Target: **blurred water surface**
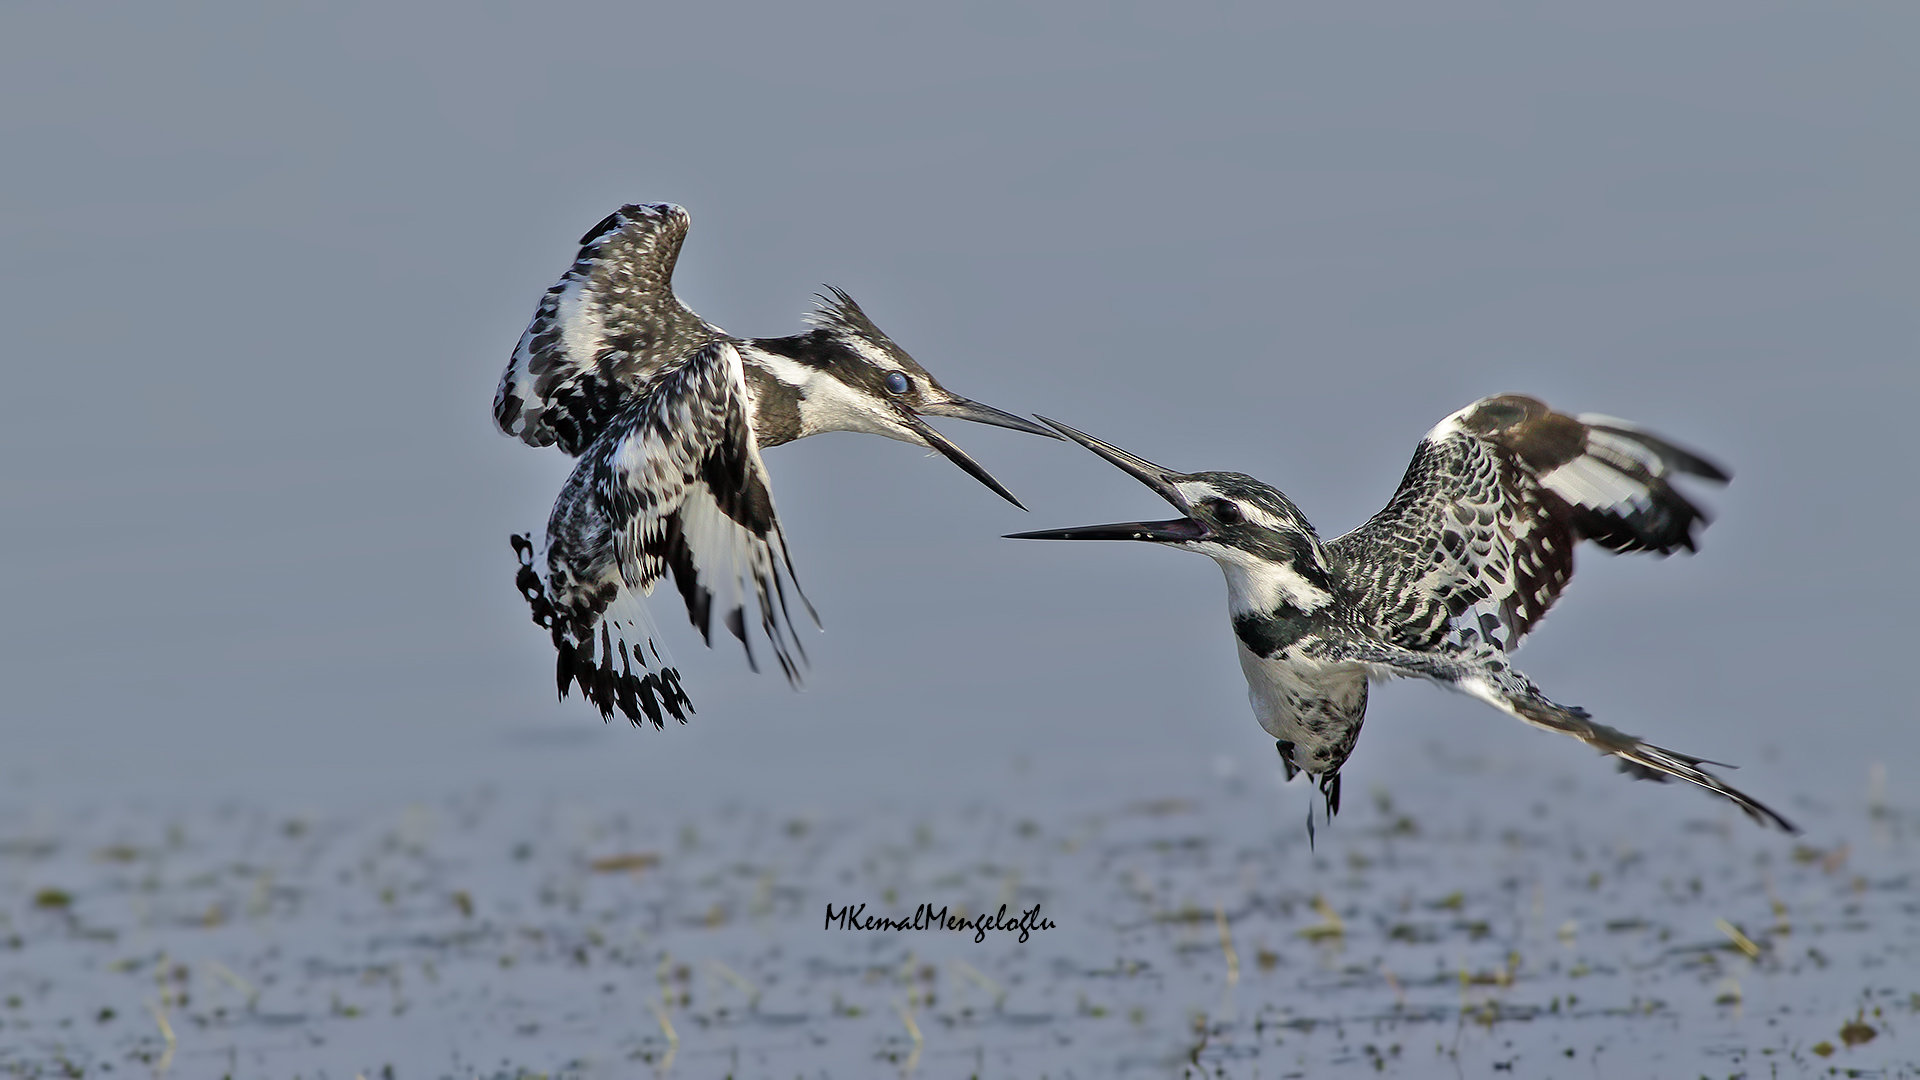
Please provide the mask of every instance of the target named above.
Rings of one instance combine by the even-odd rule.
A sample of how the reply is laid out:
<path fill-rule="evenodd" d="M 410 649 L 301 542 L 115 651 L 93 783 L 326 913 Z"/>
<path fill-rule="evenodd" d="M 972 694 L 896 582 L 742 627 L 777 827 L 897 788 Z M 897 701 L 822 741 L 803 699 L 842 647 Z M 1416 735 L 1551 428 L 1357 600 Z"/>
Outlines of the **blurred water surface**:
<path fill-rule="evenodd" d="M 1303 831 L 1272 820 L 1272 792 L 1231 772 L 1181 794 L 1106 804 L 1026 799 L 950 807 L 873 804 L 860 813 L 788 812 L 755 800 L 698 813 L 481 790 L 392 813 L 278 813 L 260 806 L 140 819 L 113 810 L 0 818 L 0 946 L 0 1074 L 33 1077 L 150 1067 L 159 1074 L 453 1077 L 818 1076 L 882 1073 L 935 1076 L 1397 1075 L 1670 1076 L 1920 1075 L 1911 1031 L 1920 1020 L 1920 910 L 1914 872 L 1920 815 L 1912 806 L 1818 812 L 1808 823 L 1846 843 L 1782 845 L 1727 813 L 1670 819 L 1637 807 L 1596 823 L 1555 796 L 1588 797 L 1596 786 L 1565 777 L 1550 785 L 1493 763 L 1450 760 L 1440 770 L 1472 795 L 1420 819 L 1380 789 L 1354 800 L 1313 851 Z"/>

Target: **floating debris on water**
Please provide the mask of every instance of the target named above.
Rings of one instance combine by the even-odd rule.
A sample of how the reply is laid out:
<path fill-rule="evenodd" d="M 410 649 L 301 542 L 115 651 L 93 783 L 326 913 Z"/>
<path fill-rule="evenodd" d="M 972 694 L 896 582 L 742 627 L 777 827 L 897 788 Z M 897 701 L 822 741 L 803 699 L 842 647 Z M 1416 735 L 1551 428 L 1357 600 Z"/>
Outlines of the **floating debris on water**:
<path fill-rule="evenodd" d="M 1733 945 L 1750 958 L 1759 958 L 1762 948 L 1752 940 L 1742 931 L 1724 918 L 1716 917 L 1713 925 L 1729 938 Z"/>
<path fill-rule="evenodd" d="M 588 864 L 590 869 L 597 873 L 630 873 L 637 874 L 659 864 L 660 859 L 657 854 L 649 852 L 639 852 L 615 855 L 594 859 Z"/>
<path fill-rule="evenodd" d="M 1864 1022 L 1864 1010 L 1856 1018 L 1841 1027 L 1839 1034 L 1842 1043 L 1850 1048 L 1871 1042 L 1878 1033 L 1876 1029 Z"/>
<path fill-rule="evenodd" d="M 1344 938 L 1346 932 L 1344 923 L 1340 916 L 1325 899 L 1323 895 L 1315 894 L 1312 899 L 1312 909 L 1322 917 L 1322 921 L 1318 924 L 1303 928 L 1297 931 L 1298 936 L 1314 942 L 1325 942 L 1334 941 Z"/>

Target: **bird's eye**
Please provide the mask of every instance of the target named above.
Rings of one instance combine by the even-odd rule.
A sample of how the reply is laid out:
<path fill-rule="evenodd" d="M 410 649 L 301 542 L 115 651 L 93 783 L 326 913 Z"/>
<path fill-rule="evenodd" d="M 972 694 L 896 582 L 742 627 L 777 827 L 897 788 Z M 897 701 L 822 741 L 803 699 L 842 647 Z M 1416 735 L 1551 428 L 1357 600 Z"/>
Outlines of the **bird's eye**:
<path fill-rule="evenodd" d="M 910 380 L 903 372 L 893 371 L 888 374 L 885 380 L 885 385 L 890 394 L 901 395 L 907 393 L 911 388 Z"/>
<path fill-rule="evenodd" d="M 1216 520 L 1224 524 L 1235 524 L 1245 521 L 1244 513 L 1236 503 L 1225 499 L 1216 499 L 1211 502 L 1209 509 Z"/>

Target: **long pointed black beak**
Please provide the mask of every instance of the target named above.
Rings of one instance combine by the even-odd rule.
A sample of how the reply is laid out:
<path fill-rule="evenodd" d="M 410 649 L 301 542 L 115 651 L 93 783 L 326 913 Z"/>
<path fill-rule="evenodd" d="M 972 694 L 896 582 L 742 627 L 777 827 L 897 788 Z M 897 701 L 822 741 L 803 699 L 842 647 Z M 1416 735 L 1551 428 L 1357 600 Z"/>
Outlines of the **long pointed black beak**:
<path fill-rule="evenodd" d="M 929 425 L 911 410 L 901 409 L 899 421 L 918 436 L 929 446 L 942 454 L 963 470 L 1009 502 L 1023 510 L 1027 509 L 1011 492 L 963 450 Z"/>
<path fill-rule="evenodd" d="M 1059 440 L 1059 435 L 1022 417 L 964 398 L 953 396 L 947 401 L 923 403 L 916 408 L 901 408 L 902 422 L 928 445 L 948 458 L 962 469 L 1014 505 L 1024 510 L 1028 509 L 996 479 L 961 449 L 922 420 L 920 414 L 943 416 L 998 426 Z"/>
<path fill-rule="evenodd" d="M 1132 522 L 1085 526 L 1065 529 L 1033 531 L 1013 534 L 1005 534 L 1004 538 L 1047 540 L 1132 540 L 1152 542 L 1177 542 L 1203 539 L 1208 534 L 1201 524 L 1189 518 L 1180 518 L 1166 521 L 1150 522 Z"/>
<path fill-rule="evenodd" d="M 1057 421 L 1036 414 L 1036 418 L 1076 442 L 1084 446 L 1130 474 L 1153 490 L 1177 509 L 1184 511 L 1188 508 L 1174 485 L 1187 476 L 1155 464 Z"/>
<path fill-rule="evenodd" d="M 1190 518 L 1185 517 L 1166 521 L 1118 523 L 1010 534 L 1005 538 L 1063 540 L 1136 540 L 1152 542 L 1176 542 L 1203 539 L 1208 533 L 1206 526 Z M 1177 509 L 1184 511 L 1188 508 L 1176 485 L 1186 475 L 1174 472 L 1049 418 L 1038 416 L 1039 420 L 1119 467 L 1153 490 Z"/>
<path fill-rule="evenodd" d="M 947 402 L 921 404 L 917 410 L 922 414 L 956 418 L 1010 429 L 1054 439 L 1061 439 L 1060 435 L 1025 418 L 965 398 L 955 397 Z"/>

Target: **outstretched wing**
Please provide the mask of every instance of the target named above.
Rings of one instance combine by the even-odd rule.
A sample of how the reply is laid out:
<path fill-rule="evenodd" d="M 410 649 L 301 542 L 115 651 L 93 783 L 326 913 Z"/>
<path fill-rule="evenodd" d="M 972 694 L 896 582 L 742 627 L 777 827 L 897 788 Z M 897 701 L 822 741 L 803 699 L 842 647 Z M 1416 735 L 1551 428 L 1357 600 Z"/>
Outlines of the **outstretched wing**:
<path fill-rule="evenodd" d="M 645 396 L 624 410 L 587 449 L 561 493 L 549 522 L 545 591 L 555 611 L 556 646 L 562 649 L 561 687 L 565 694 L 569 664 L 584 693 L 608 710 L 606 702 L 578 672 L 600 672 L 626 660 L 626 649 L 599 633 L 611 607 L 632 594 L 647 594 L 670 572 L 693 622 L 710 644 L 716 599 L 726 628 L 741 641 L 757 671 L 744 613 L 750 592 L 757 603 L 759 623 L 783 671 L 796 683 L 801 652 L 789 618 L 786 592 L 793 570 L 772 503 L 767 474 L 751 429 L 742 362 L 733 344 L 716 340 L 654 381 Z"/>
<path fill-rule="evenodd" d="M 1621 770 L 1637 778 L 1664 782 L 1673 777 L 1701 787 L 1730 800 L 1755 821 L 1795 833 L 1799 830 L 1776 812 L 1698 767 L 1709 762 L 1652 745 L 1621 731 L 1593 721 L 1585 710 L 1559 705 L 1546 698 L 1526 676 L 1514 669 L 1499 650 L 1484 644 L 1471 651 L 1420 652 L 1372 642 L 1346 639 L 1328 642 L 1319 657 L 1368 664 L 1377 675 L 1424 678 L 1480 699 L 1535 727 L 1578 738 L 1601 753 L 1619 758 Z"/>
<path fill-rule="evenodd" d="M 1442 421 L 1423 439 L 1393 500 L 1371 520 L 1329 544 L 1355 588 L 1357 610 L 1377 637 L 1415 650 L 1435 647 L 1448 638 L 1469 649 L 1482 640 L 1509 650 L 1544 616 L 1572 575 L 1577 541 L 1590 539 L 1616 552 L 1694 550 L 1693 530 L 1707 518 L 1668 482 L 1674 472 L 1725 483 L 1729 474 L 1703 459 L 1622 421 L 1594 416 L 1569 418 L 1530 398 L 1506 394 L 1477 401 Z"/>
<path fill-rule="evenodd" d="M 685 209 L 669 204 L 636 204 L 623 207 L 582 236 L 579 257 L 559 282 L 547 291 L 518 344 L 496 392 L 493 413 L 499 430 L 537 447 L 556 443 L 567 453 L 578 457 L 620 412 L 640 394 L 649 381 L 722 333 L 683 305 L 672 292 L 671 277 L 690 221 Z"/>

